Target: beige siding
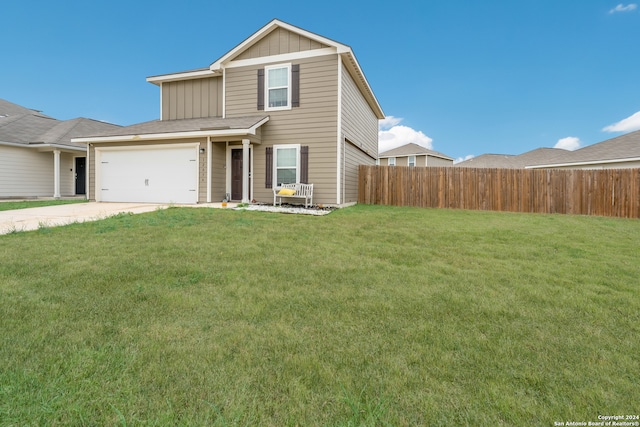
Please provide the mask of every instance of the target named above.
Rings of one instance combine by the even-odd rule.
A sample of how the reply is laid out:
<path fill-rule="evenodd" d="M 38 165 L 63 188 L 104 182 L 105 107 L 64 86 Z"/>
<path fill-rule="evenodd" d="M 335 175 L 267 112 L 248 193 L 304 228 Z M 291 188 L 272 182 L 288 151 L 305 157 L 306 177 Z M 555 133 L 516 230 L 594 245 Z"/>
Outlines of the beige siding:
<path fill-rule="evenodd" d="M 357 87 L 353 79 L 344 65 L 342 68 L 342 131 L 346 138 L 374 159 L 378 157 L 378 120 L 374 113 Z"/>
<path fill-rule="evenodd" d="M 423 155 L 419 155 L 421 156 L 416 156 L 416 166 L 421 167 L 426 167 L 427 165 L 427 156 Z"/>
<path fill-rule="evenodd" d="M 453 161 L 444 159 L 438 157 L 428 156 L 427 159 L 427 166 L 432 167 L 454 166 L 453 165 Z"/>
<path fill-rule="evenodd" d="M 212 146 L 212 174 L 211 178 L 212 188 L 212 202 L 219 202 L 225 197 L 226 191 L 226 143 L 214 143 Z"/>
<path fill-rule="evenodd" d="M 60 153 L 60 192 L 61 196 L 69 196 L 75 194 L 75 166 L 74 155 L 70 153 Z M 53 173 L 51 176 L 53 180 Z M 53 159 L 51 161 L 53 164 Z"/>
<path fill-rule="evenodd" d="M 312 40 L 298 34 L 292 33 L 285 29 L 277 28 L 259 41 L 234 58 L 234 60 L 241 60 L 290 53 L 305 51 L 316 49 L 324 48 L 328 46 Z"/>
<path fill-rule="evenodd" d="M 273 201 L 273 190 L 265 188 L 265 147 L 277 144 L 298 144 L 309 147 L 309 182 L 314 184 L 314 203 L 336 204 L 337 146 L 337 102 L 338 98 L 337 77 L 338 61 L 335 55 L 303 59 L 291 63 L 300 64 L 300 107 L 282 111 L 257 111 L 257 70 L 260 66 L 227 69 L 226 77 L 227 89 L 226 97 L 227 101 L 226 109 L 227 117 L 233 117 L 264 113 L 270 116 L 269 122 L 262 126 L 262 144 L 254 146 L 254 166 L 255 170 L 254 193 L 256 200 L 263 202 Z"/>
<path fill-rule="evenodd" d="M 169 120 L 191 118 L 214 117 L 218 117 L 222 116 L 222 77 L 207 78 L 170 82 L 163 83 L 161 88 L 162 96 L 162 120 Z"/>
<path fill-rule="evenodd" d="M 344 193 L 342 203 L 353 203 L 357 202 L 358 194 L 358 166 L 362 164 L 371 165 L 375 165 L 375 160 L 365 153 L 348 141 L 345 142 L 345 151 L 344 168 L 342 172 L 344 176 L 343 186 L 342 189 Z"/>
<path fill-rule="evenodd" d="M 404 156 L 405 157 L 396 157 L 396 166 L 408 166 L 408 157 Z"/>

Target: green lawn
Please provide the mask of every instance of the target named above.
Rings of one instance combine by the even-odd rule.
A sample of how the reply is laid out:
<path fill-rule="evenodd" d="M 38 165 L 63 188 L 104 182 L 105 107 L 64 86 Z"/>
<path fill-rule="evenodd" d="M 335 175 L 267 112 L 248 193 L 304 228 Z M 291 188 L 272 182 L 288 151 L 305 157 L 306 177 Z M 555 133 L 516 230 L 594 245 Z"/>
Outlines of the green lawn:
<path fill-rule="evenodd" d="M 638 414 L 640 405 L 640 220 L 367 206 L 355 206 L 320 217 L 200 208 L 173 208 L 140 215 L 121 215 L 100 221 L 0 236 L 0 425 L 292 425 L 447 425 L 549 425 L 570 421 L 598 421 L 598 415 Z"/>
<path fill-rule="evenodd" d="M 20 209 L 48 206 L 68 204 L 75 203 L 85 203 L 88 201 L 84 199 L 60 199 L 56 200 L 36 200 L 4 201 L 0 201 L 0 211 Z"/>

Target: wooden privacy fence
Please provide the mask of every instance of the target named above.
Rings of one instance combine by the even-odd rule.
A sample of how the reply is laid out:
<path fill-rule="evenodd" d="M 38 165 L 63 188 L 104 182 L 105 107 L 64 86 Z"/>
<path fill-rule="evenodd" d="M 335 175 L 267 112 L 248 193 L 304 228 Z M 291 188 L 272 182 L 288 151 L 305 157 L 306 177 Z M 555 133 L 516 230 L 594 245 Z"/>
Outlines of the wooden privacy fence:
<path fill-rule="evenodd" d="M 634 218 L 640 218 L 640 169 L 607 169 L 597 170 L 575 169 L 508 169 L 486 168 L 429 167 L 376 166 L 359 165 L 358 203 L 404 206 L 541 213 L 556 213 Z"/>

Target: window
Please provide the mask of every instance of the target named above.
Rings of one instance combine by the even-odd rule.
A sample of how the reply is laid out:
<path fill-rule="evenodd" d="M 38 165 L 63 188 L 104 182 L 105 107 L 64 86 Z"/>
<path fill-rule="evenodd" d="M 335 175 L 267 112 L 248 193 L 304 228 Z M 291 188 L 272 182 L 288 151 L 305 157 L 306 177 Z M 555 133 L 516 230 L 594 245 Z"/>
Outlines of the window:
<path fill-rule="evenodd" d="M 388 160 L 388 166 L 395 166 L 396 164 L 396 158 L 394 157 L 389 157 Z"/>
<path fill-rule="evenodd" d="M 290 85 L 291 65 L 289 64 L 283 65 L 271 66 L 265 67 L 265 92 L 266 106 L 265 110 L 291 109 L 291 94 Z"/>
<path fill-rule="evenodd" d="M 416 156 L 409 156 L 408 159 L 408 166 L 412 167 L 416 165 Z"/>
<path fill-rule="evenodd" d="M 273 150 L 274 155 L 273 164 L 275 181 L 276 187 L 280 187 L 282 184 L 295 183 L 300 182 L 300 145 L 296 144 L 291 144 L 289 145 L 274 145 Z"/>

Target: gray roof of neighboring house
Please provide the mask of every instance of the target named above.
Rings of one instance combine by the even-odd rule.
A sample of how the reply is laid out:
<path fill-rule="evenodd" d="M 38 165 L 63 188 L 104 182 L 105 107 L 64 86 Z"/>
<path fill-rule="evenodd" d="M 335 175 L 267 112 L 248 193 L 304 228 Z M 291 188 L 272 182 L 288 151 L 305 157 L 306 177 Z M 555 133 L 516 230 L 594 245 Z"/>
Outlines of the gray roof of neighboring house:
<path fill-rule="evenodd" d="M 153 134 L 219 130 L 248 129 L 270 116 L 261 116 L 252 116 L 229 118 L 223 118 L 217 117 L 186 119 L 168 120 L 157 120 L 141 123 L 93 134 L 84 134 L 82 137 L 90 138 L 95 137 L 102 137 L 123 136 Z"/>
<path fill-rule="evenodd" d="M 579 149 L 572 152 L 567 158 L 557 159 L 550 159 L 550 161 L 539 162 L 537 165 L 548 165 L 578 163 L 588 163 L 593 162 L 640 158 L 640 130 L 638 130 L 594 144 Z"/>
<path fill-rule="evenodd" d="M 64 121 L 58 120 L 43 114 L 36 110 L 28 109 L 4 100 L 0 99 L 0 141 L 7 143 L 18 144 L 29 146 L 40 144 L 51 144 L 83 148 L 85 144 L 73 143 L 70 139 L 89 133 L 103 132 L 112 130 L 120 126 L 85 118 L 78 118 Z"/>
<path fill-rule="evenodd" d="M 410 143 L 405 145 L 389 150 L 379 154 L 378 158 L 397 157 L 419 155 L 427 155 L 435 157 L 438 157 L 450 160 L 454 160 L 451 157 L 439 152 L 431 150 L 414 143 Z"/>
<path fill-rule="evenodd" d="M 518 155 L 490 154 L 484 154 L 456 164 L 453 166 L 460 167 L 491 168 L 517 168 L 566 165 L 578 163 L 594 163 L 598 162 L 640 158 L 640 131 L 630 132 L 630 133 L 572 151 L 554 148 L 540 148 Z"/>

